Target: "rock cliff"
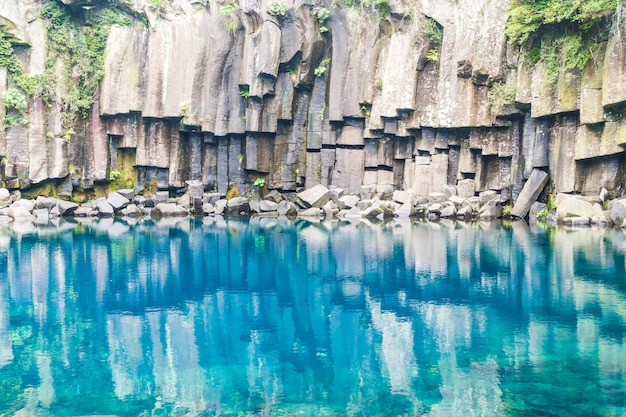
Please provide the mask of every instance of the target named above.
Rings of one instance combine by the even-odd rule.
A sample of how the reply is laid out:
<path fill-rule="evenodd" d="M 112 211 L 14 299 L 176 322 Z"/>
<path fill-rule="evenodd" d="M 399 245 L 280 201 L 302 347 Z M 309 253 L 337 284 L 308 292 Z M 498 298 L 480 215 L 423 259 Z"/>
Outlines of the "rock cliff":
<path fill-rule="evenodd" d="M 506 39 L 507 3 L 488 0 L 297 1 L 127 0 L 112 2 L 93 0 L 65 0 L 57 6 L 80 29 L 75 36 L 98 39 L 97 14 L 114 3 L 127 22 L 114 21 L 106 33 L 101 76 L 86 105 L 80 101 L 72 108 L 72 87 L 85 84 L 78 49 L 58 49 L 51 34 L 56 14 L 42 12 L 51 1 L 4 0 L 0 17 L 3 45 L 0 72 L 0 146 L 2 186 L 28 193 L 49 194 L 84 199 L 103 194 L 110 186 L 155 192 L 160 189 L 182 189 L 189 180 L 202 180 L 206 191 L 251 193 L 256 187 L 289 191 L 318 184 L 341 187 L 346 193 L 390 195 L 396 190 L 407 190 L 420 197 L 436 192 L 456 192 L 456 186 L 469 194 L 495 189 L 505 201 L 514 200 L 535 168 L 549 173 L 549 192 L 596 194 L 604 188 L 618 196 L 626 184 L 623 146 L 626 141 L 626 122 L 621 118 L 626 97 L 626 34 L 620 21 L 622 5 L 603 21 L 614 24 L 604 38 L 595 40 L 593 57 L 583 69 L 561 69 L 555 73 L 542 61 L 532 63 Z M 19 75 L 47 84 L 47 89 L 22 92 Z M 16 72 L 13 57 L 22 69 Z"/>

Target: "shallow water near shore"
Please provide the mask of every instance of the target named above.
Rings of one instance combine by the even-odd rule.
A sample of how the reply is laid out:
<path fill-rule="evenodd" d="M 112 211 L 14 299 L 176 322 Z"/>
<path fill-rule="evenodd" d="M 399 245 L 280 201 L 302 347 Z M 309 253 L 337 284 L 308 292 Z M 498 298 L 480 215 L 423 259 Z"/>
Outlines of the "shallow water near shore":
<path fill-rule="evenodd" d="M 407 219 L 381 223 L 268 219 L 225 219 L 219 218 L 146 220 L 129 223 L 111 219 L 0 226 L 0 415 L 49 416 L 214 416 L 626 416 L 626 235 L 622 230 L 549 228 L 523 223 L 489 223 L 421 222 Z"/>

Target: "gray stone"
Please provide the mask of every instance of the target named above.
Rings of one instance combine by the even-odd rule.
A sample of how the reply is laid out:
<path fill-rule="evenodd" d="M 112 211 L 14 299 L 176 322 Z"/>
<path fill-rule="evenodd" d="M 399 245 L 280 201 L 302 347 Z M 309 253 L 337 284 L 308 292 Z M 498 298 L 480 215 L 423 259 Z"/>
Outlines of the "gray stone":
<path fill-rule="evenodd" d="M 143 214 L 142 213 L 138 206 L 134 204 L 129 204 L 129 205 L 124 208 L 124 209 L 120 210 L 120 214 L 123 216 L 128 217 L 139 217 Z"/>
<path fill-rule="evenodd" d="M 443 203 L 445 200 L 446 202 L 446 197 L 443 193 L 439 192 L 434 192 L 429 194 L 429 202 L 432 204 L 439 203 Z"/>
<path fill-rule="evenodd" d="M 355 207 L 361 200 L 358 196 L 354 195 L 345 195 L 341 197 L 340 196 L 339 201 L 344 204 L 345 207 L 350 208 Z"/>
<path fill-rule="evenodd" d="M 60 210 L 57 204 L 55 206 L 51 208 L 49 214 L 51 219 L 52 218 L 57 218 L 61 216 Z"/>
<path fill-rule="evenodd" d="M 468 219 L 472 217 L 473 215 L 473 211 L 470 205 L 468 205 L 461 208 L 457 211 L 456 216 L 458 218 L 463 218 Z"/>
<path fill-rule="evenodd" d="M 261 200 L 259 203 L 259 208 L 261 212 L 268 212 L 277 211 L 278 203 L 277 203 L 273 201 L 265 200 Z"/>
<path fill-rule="evenodd" d="M 604 215 L 605 211 L 600 203 L 596 203 L 592 205 L 592 217 L 600 217 Z"/>
<path fill-rule="evenodd" d="M 434 203 L 436 204 L 431 204 L 428 208 L 428 212 L 431 213 L 440 213 L 442 209 L 442 204 L 438 203 Z"/>
<path fill-rule="evenodd" d="M 154 199 L 155 205 L 157 205 L 161 203 L 168 203 L 169 199 L 169 191 L 159 191 L 155 193 Z"/>
<path fill-rule="evenodd" d="M 373 219 L 380 218 L 378 217 L 383 218 L 384 214 L 384 209 L 380 206 L 371 206 L 361 211 L 362 217 L 369 219 Z"/>
<path fill-rule="evenodd" d="M 10 199 L 10 193 L 8 189 L 4 188 L 0 188 L 0 201 L 6 200 Z"/>
<path fill-rule="evenodd" d="M 600 192 L 599 195 L 600 200 L 603 202 L 605 202 L 610 199 L 610 194 L 607 189 L 603 187 Z"/>
<path fill-rule="evenodd" d="M 100 199 L 95 202 L 95 206 L 97 209 L 100 217 L 110 217 L 114 215 L 115 211 L 114 207 L 106 200 L 104 199 Z"/>
<path fill-rule="evenodd" d="M 529 211 L 529 218 L 532 219 L 537 219 L 539 213 L 543 213 L 547 212 L 547 205 L 544 203 L 540 202 L 537 202 L 533 203 Z"/>
<path fill-rule="evenodd" d="M 324 215 L 327 219 L 330 219 L 336 216 L 339 211 L 339 210 L 336 204 L 331 200 L 330 201 L 326 203 L 323 207 Z"/>
<path fill-rule="evenodd" d="M 406 202 L 399 207 L 394 212 L 395 217 L 402 218 L 407 218 L 412 216 L 415 214 L 415 210 L 411 203 L 410 202 Z"/>
<path fill-rule="evenodd" d="M 41 209 L 36 209 L 33 211 L 33 215 L 39 220 L 39 219 L 43 220 L 47 220 L 50 218 L 49 211 L 48 209 L 43 208 Z"/>
<path fill-rule="evenodd" d="M 215 204 L 215 203 L 221 199 L 220 194 L 218 193 L 207 193 L 203 195 L 203 203 Z"/>
<path fill-rule="evenodd" d="M 459 180 L 456 187 L 458 196 L 464 198 L 469 198 L 474 196 L 476 191 L 476 187 L 475 180 L 470 179 Z"/>
<path fill-rule="evenodd" d="M 72 215 L 74 210 L 78 209 L 78 204 L 73 202 L 62 200 L 57 200 L 57 206 L 59 213 L 60 216 L 67 216 Z M 52 210 L 51 213 L 52 215 Z"/>
<path fill-rule="evenodd" d="M 285 200 L 278 202 L 277 210 L 278 214 L 283 216 L 292 217 L 297 215 L 297 206 L 293 203 L 289 201 Z"/>
<path fill-rule="evenodd" d="M 225 214 L 230 215 L 241 215 L 242 213 L 246 213 L 250 211 L 249 200 L 244 197 L 235 197 L 229 200 L 228 199 L 225 209 Z"/>
<path fill-rule="evenodd" d="M 363 217 L 363 215 L 356 205 L 355 207 L 350 208 L 349 210 L 345 210 L 343 213 L 343 217 L 347 219 L 359 219 Z"/>
<path fill-rule="evenodd" d="M 135 197 L 136 194 L 134 190 L 132 189 L 117 189 L 119 190 L 114 191 L 130 201 L 131 200 Z"/>
<path fill-rule="evenodd" d="M 366 186 L 361 186 L 360 189 L 360 198 L 363 200 L 367 200 L 372 199 L 376 191 L 376 186 L 374 185 L 368 185 Z"/>
<path fill-rule="evenodd" d="M 185 181 L 186 187 L 186 192 L 192 199 L 199 198 L 203 198 L 204 189 L 204 185 L 202 181 L 196 180 L 188 180 L 190 181 Z"/>
<path fill-rule="evenodd" d="M 260 213 L 261 211 L 260 206 L 260 202 L 255 200 L 253 200 L 249 202 L 250 211 L 256 213 Z"/>
<path fill-rule="evenodd" d="M 338 200 L 342 197 L 344 196 L 344 189 L 339 187 L 333 187 L 330 189 L 331 193 L 331 199 L 333 199 L 333 201 L 337 201 Z"/>
<path fill-rule="evenodd" d="M 6 209 L 5 210 L 5 215 L 6 215 L 14 219 L 23 219 L 25 220 L 32 217 L 33 219 L 35 218 L 31 213 L 26 207 L 21 206 L 17 205 L 19 206 L 12 206 Z"/>
<path fill-rule="evenodd" d="M 206 215 L 210 215 L 215 213 L 215 207 L 210 203 L 204 203 L 202 207 L 203 213 L 206 217 Z"/>
<path fill-rule="evenodd" d="M 480 204 L 484 204 L 492 199 L 497 196 L 497 192 L 493 190 L 488 190 L 479 193 Z"/>
<path fill-rule="evenodd" d="M 186 209 L 174 203 L 158 203 L 151 212 L 151 217 L 169 217 L 186 216 L 190 213 Z"/>
<path fill-rule="evenodd" d="M 189 194 L 183 194 L 183 195 L 179 197 L 176 201 L 177 204 L 183 207 L 188 210 L 191 208 L 191 199 Z"/>
<path fill-rule="evenodd" d="M 502 206 L 495 204 L 486 204 L 481 207 L 479 214 L 479 218 L 486 220 L 498 218 L 502 217 Z"/>
<path fill-rule="evenodd" d="M 323 185 L 319 184 L 297 194 L 299 201 L 303 204 L 305 208 L 321 208 L 329 201 L 330 197 L 330 190 Z"/>
<path fill-rule="evenodd" d="M 44 208 L 49 210 L 56 206 L 57 205 L 57 201 L 55 198 L 49 197 L 38 196 L 35 201 L 35 209 L 42 209 Z"/>
<path fill-rule="evenodd" d="M 73 213 L 74 217 L 84 217 L 91 216 L 93 209 L 90 205 L 84 205 L 79 207 Z M 37 209 L 36 212 L 43 211 L 45 211 L 47 216 L 49 217 L 49 211 L 46 209 Z"/>
<path fill-rule="evenodd" d="M 407 203 L 411 203 L 413 196 L 413 195 L 410 191 L 395 190 L 393 193 L 392 197 L 393 201 L 395 201 L 402 204 Z"/>
<path fill-rule="evenodd" d="M 224 199 L 219 199 L 221 200 L 217 200 L 214 205 L 215 213 L 217 215 L 221 215 L 224 213 L 228 200 Z"/>
<path fill-rule="evenodd" d="M 359 200 L 356 205 L 357 208 L 362 211 L 372 206 L 373 204 L 373 200 L 367 199 L 361 199 L 363 200 Z"/>
<path fill-rule="evenodd" d="M 108 194 L 107 201 L 116 212 L 122 209 L 127 206 L 130 202 L 130 200 L 119 193 L 115 191 Z"/>
<path fill-rule="evenodd" d="M 562 221 L 569 217 L 585 217 L 589 218 L 593 216 L 592 209 L 592 204 L 577 198 L 576 197 L 563 194 L 559 194 L 556 212 L 557 221 Z"/>
<path fill-rule="evenodd" d="M 626 199 L 621 199 L 617 200 L 612 200 L 609 205 L 609 212 L 610 218 L 614 224 L 618 225 L 622 225 L 626 219 Z"/>
<path fill-rule="evenodd" d="M 453 205 L 449 206 L 447 206 L 442 209 L 440 213 L 440 217 L 444 218 L 448 218 L 456 216 L 457 212 L 456 207 Z"/>
<path fill-rule="evenodd" d="M 271 190 L 271 191 L 267 193 L 264 197 L 264 200 L 271 201 L 278 204 L 279 203 L 283 200 L 283 196 L 279 192 L 275 190 Z"/>
<path fill-rule="evenodd" d="M 11 207 L 19 207 L 17 206 L 23 207 L 29 211 L 30 212 L 32 212 L 34 208 L 35 204 L 32 200 L 22 199 L 20 199 L 11 204 Z"/>
<path fill-rule="evenodd" d="M 451 196 L 448 201 L 449 201 L 455 205 L 456 206 L 460 206 L 464 204 L 466 200 L 465 198 L 454 195 L 455 196 Z"/>
<path fill-rule="evenodd" d="M 511 212 L 511 215 L 519 218 L 524 218 L 528 213 L 532 204 L 536 201 L 548 181 L 548 173 L 538 169 L 533 169 L 529 179 L 525 184 L 516 201 Z"/>

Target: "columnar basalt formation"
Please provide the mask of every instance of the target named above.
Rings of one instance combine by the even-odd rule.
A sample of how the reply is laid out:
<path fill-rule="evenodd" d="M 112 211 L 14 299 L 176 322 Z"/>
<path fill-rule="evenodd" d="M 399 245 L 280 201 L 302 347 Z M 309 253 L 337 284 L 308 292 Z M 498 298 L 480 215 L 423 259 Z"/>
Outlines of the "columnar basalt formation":
<path fill-rule="evenodd" d="M 389 1 L 383 10 L 339 2 L 285 1 L 286 13 L 272 12 L 271 1 L 229 3 L 176 0 L 164 6 L 138 0 L 119 2 L 130 17 L 144 23 L 110 28 L 104 59 L 104 77 L 90 111 L 68 123 L 58 103 L 69 88 L 59 77 L 53 98 L 30 97 L 24 123 L 7 123 L 16 110 L 0 100 L 0 133 L 1 177 L 4 187 L 77 197 L 103 194 L 111 183 L 145 192 L 185 188 L 185 181 L 202 181 L 205 191 L 250 193 L 256 186 L 288 192 L 318 184 L 341 187 L 347 194 L 390 196 L 394 190 L 408 190 L 418 197 L 440 192 L 474 195 L 490 189 L 500 193 L 503 201 L 514 201 L 534 169 L 549 173 L 549 192 L 597 194 L 603 187 L 618 196 L 626 182 L 624 167 L 625 122 L 621 116 L 626 96 L 626 34 L 618 24 L 598 46 L 598 53 L 583 70 L 561 70 L 556 78 L 541 61 L 533 65 L 504 37 L 508 3 L 485 0 Z M 0 18 L 0 27 L 29 75 L 42 74 L 48 51 L 45 20 L 38 14 L 43 2 L 6 0 Z M 63 0 L 69 12 L 85 14 L 107 2 Z M 501 105 L 494 102 L 497 86 L 514 86 L 515 99 Z M 0 68 L 0 94 L 11 90 L 14 82 L 6 68 Z M 59 74 L 68 62 L 58 59 Z M 440 41 L 432 31 L 440 31 Z"/>

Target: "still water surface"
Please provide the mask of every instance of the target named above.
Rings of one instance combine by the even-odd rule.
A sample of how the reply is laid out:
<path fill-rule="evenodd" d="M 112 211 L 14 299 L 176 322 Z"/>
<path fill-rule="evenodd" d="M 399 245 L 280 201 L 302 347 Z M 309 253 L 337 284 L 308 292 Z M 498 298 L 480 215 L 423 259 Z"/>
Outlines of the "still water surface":
<path fill-rule="evenodd" d="M 510 225 L 399 221 L 377 224 L 366 222 L 323 223 L 269 219 L 247 221 L 206 218 L 129 224 L 111 220 L 0 227 L 0 415 L 14 416 L 432 416 L 626 416 L 626 233 L 617 230 L 544 228 L 519 222 Z"/>

